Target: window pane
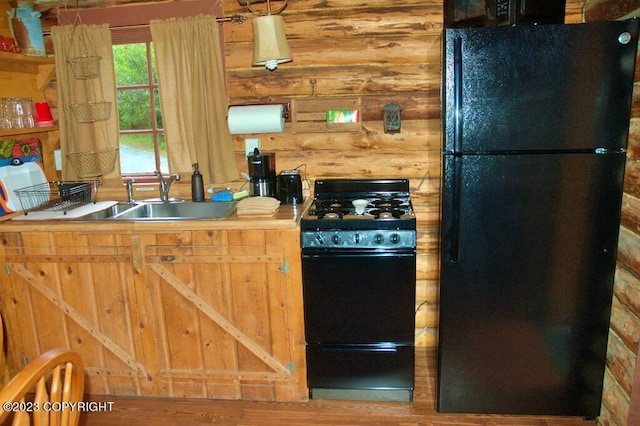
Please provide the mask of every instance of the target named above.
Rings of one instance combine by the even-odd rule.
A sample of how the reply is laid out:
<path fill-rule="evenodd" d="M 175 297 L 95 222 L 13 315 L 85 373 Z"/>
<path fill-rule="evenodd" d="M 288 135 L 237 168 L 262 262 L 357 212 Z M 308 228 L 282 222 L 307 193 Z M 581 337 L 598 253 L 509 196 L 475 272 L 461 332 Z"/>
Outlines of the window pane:
<path fill-rule="evenodd" d="M 113 45 L 114 62 L 116 81 L 116 86 L 127 86 L 148 84 L 148 73 L 146 47 L 146 43 L 138 43 L 134 44 Z"/>
<path fill-rule="evenodd" d="M 147 89 L 131 89 L 127 90 L 118 90 L 118 104 L 119 122 L 120 130 L 134 130 L 151 129 L 151 106 L 150 91 Z"/>
<path fill-rule="evenodd" d="M 152 134 L 120 134 L 120 141 L 121 174 L 134 173 L 152 173 L 156 168 L 156 163 L 153 138 Z"/>

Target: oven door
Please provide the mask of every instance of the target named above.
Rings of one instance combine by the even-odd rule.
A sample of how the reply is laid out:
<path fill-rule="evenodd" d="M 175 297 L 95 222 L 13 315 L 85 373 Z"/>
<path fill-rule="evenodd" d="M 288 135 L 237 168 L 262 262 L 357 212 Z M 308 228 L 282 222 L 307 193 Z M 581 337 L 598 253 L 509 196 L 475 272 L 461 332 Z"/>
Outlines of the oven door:
<path fill-rule="evenodd" d="M 303 249 L 302 260 L 305 325 L 306 339 L 308 343 L 330 343 L 334 344 L 347 343 L 406 342 L 413 344 L 415 324 L 415 301 L 416 255 L 414 249 L 381 251 L 351 250 L 315 250 Z"/>

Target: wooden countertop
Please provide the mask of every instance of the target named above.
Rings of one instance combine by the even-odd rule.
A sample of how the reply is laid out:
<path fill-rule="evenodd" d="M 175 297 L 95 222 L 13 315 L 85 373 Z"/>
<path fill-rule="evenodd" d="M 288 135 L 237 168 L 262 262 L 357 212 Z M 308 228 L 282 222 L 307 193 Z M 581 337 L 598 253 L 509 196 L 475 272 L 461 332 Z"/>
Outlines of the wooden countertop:
<path fill-rule="evenodd" d="M 281 205 L 275 213 L 269 217 L 238 216 L 235 212 L 228 218 L 221 220 L 181 220 L 177 221 L 165 220 L 140 220 L 136 221 L 120 220 L 105 220 L 85 221 L 78 219 L 32 220 L 19 221 L 10 219 L 23 213 L 14 213 L 0 218 L 0 232 L 27 232 L 50 231 L 80 231 L 111 232 L 116 229 L 120 232 L 127 231 L 144 232 L 148 231 L 156 233 L 162 231 L 173 232 L 181 230 L 246 229 L 293 229 L 298 227 L 301 216 L 310 203 L 309 198 L 304 204 L 295 206 L 287 205 Z"/>

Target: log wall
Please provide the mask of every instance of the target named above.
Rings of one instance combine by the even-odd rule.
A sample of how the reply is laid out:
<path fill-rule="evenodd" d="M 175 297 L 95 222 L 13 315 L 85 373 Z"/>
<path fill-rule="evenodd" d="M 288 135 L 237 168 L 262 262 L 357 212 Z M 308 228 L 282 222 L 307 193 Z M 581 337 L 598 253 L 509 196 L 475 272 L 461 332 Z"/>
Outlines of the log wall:
<path fill-rule="evenodd" d="M 277 170 L 288 169 L 304 165 L 308 180 L 324 177 L 401 177 L 410 179 L 418 221 L 419 242 L 417 303 L 421 305 L 417 318 L 417 345 L 434 348 L 437 316 L 438 225 L 440 165 L 438 155 L 441 140 L 439 118 L 440 34 L 442 27 L 442 0 L 292 0 L 283 14 L 294 61 L 283 65 L 273 72 L 251 66 L 252 36 L 250 23 L 224 26 L 226 61 L 227 94 L 230 105 L 265 103 L 287 103 L 292 100 L 312 97 L 315 80 L 315 95 L 319 98 L 353 96 L 362 97 L 362 132 L 346 133 L 293 133 L 288 122 L 283 133 L 245 136 L 259 138 L 262 149 L 276 152 Z M 640 368 L 636 368 L 640 330 L 640 114 L 640 91 L 635 90 L 619 252 L 603 409 L 599 423 L 609 425 L 640 424 L 640 390 L 632 385 L 640 383 Z M 567 0 L 566 23 L 583 22 L 583 7 L 589 14 L 589 4 L 611 12 L 624 2 L 610 0 Z M 382 105 L 394 101 L 402 106 L 402 132 L 393 135 L 383 133 Z M 246 172 L 243 134 L 233 138 L 238 168 Z M 220 0 L 226 14 L 237 12 L 249 15 L 237 0 Z M 130 0 L 90 0 L 86 5 L 97 6 L 130 3 Z M 45 19 L 53 19 L 55 7 L 42 4 Z"/>

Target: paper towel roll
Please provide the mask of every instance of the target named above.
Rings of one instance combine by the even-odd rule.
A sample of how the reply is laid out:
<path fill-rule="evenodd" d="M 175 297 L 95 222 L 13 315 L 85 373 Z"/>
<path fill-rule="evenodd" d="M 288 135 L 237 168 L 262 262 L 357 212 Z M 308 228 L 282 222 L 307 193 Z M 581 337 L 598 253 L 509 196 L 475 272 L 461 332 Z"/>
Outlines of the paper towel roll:
<path fill-rule="evenodd" d="M 228 113 L 228 127 L 231 134 L 246 134 L 282 132 L 284 128 L 283 104 L 265 105 L 237 106 L 230 107 Z"/>

